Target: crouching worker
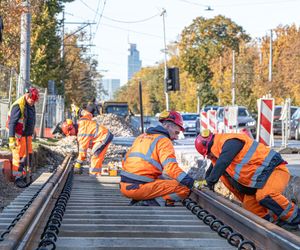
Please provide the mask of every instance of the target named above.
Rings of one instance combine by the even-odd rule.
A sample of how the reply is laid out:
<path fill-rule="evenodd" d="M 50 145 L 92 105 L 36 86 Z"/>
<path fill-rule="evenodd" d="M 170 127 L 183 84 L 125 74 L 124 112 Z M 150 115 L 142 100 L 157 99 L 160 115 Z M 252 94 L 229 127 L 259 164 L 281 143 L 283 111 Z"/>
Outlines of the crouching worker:
<path fill-rule="evenodd" d="M 210 159 L 212 163 L 206 173 L 206 181 L 209 188 L 213 190 L 216 183 L 220 179 L 229 190 L 243 203 L 243 207 L 249 211 L 257 215 L 286 229 L 297 230 L 300 222 L 300 211 L 294 203 L 290 201 L 282 194 L 288 183 L 290 175 L 285 162 L 282 158 L 280 154 L 262 144 L 255 141 L 245 134 L 212 134 L 209 130 L 205 130 L 195 139 L 195 147 L 200 154 Z"/>
<path fill-rule="evenodd" d="M 9 146 L 12 151 L 13 158 L 12 167 L 13 176 L 15 177 L 15 185 L 21 188 L 24 188 L 30 185 L 31 179 L 31 173 L 30 173 L 32 158 L 32 136 L 34 132 L 36 117 L 35 104 L 39 98 L 39 93 L 37 89 L 33 87 L 29 87 L 31 88 L 26 89 L 25 94 L 13 103 L 9 112 L 6 126 L 8 130 L 9 136 Z"/>
<path fill-rule="evenodd" d="M 163 125 L 149 128 L 144 134 L 137 137 L 132 146 L 125 156 L 121 173 L 120 189 L 123 195 L 133 199 L 129 205 L 154 206 L 160 206 L 173 205 L 174 202 L 187 198 L 195 181 L 189 176 L 178 166 L 172 141 L 178 138 L 179 133 L 184 130 L 182 117 L 177 111 L 165 111 L 160 114 L 159 120 Z M 171 179 L 163 179 L 162 175 L 164 173 Z"/>
<path fill-rule="evenodd" d="M 76 125 L 69 119 L 59 125 L 57 131 L 61 130 L 62 133 L 66 136 L 77 136 L 77 138 L 79 149 L 78 157 L 74 166 L 74 171 L 77 175 L 82 173 L 82 164 L 87 156 L 87 151 L 90 147 L 92 153 L 89 173 L 92 175 L 101 175 L 101 170 L 103 161 L 108 148 L 113 138 L 113 134 L 109 130 L 103 126 L 99 125 L 96 121 L 92 120 L 93 116 L 91 113 L 86 110 L 82 110 Z"/>

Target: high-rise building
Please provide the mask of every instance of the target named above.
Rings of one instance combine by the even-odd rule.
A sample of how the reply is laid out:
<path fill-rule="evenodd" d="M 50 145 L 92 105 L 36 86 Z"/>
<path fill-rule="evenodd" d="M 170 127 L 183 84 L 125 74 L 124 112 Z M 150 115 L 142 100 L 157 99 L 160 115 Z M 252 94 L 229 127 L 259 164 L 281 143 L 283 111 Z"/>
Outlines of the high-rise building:
<path fill-rule="evenodd" d="M 141 69 L 142 61 L 141 61 L 139 56 L 139 52 L 136 47 L 136 44 L 130 44 L 130 48 L 128 49 L 129 53 L 128 58 L 128 80 L 130 80 L 135 73 Z"/>
<path fill-rule="evenodd" d="M 105 95 L 99 91 L 100 86 L 99 86 L 101 83 L 97 86 L 97 101 L 103 101 L 112 100 L 115 93 L 120 87 L 120 79 L 102 79 L 102 83 L 103 88 L 107 93 L 109 95 Z"/>

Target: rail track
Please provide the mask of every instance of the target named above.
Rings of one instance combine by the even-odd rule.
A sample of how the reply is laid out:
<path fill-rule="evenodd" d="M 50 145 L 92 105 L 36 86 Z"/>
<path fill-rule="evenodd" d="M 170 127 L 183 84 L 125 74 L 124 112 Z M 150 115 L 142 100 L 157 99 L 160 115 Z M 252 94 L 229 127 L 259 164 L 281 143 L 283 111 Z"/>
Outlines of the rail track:
<path fill-rule="evenodd" d="M 272 249 L 300 249 L 300 237 L 284 230 L 255 216 L 229 201 L 210 191 L 202 191 L 194 190 L 189 198 L 174 207 L 140 207 L 128 206 L 129 200 L 120 194 L 118 185 L 119 177 L 92 177 L 87 174 L 74 176 L 71 167 L 71 156 L 67 156 L 61 166 L 53 173 L 45 173 L 23 192 L 0 214 L 0 249 L 169 249 Z"/>

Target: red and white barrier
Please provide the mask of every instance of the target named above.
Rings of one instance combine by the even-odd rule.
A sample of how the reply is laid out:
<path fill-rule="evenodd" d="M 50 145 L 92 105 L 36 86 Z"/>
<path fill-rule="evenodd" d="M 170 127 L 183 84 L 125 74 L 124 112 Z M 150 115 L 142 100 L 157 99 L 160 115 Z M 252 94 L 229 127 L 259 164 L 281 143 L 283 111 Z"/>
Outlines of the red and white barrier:
<path fill-rule="evenodd" d="M 237 132 L 238 123 L 237 119 L 238 115 L 238 107 L 236 106 L 227 106 L 229 107 L 224 107 L 224 116 L 223 120 L 224 126 L 224 132 L 227 133 L 232 133 Z"/>
<path fill-rule="evenodd" d="M 218 128 L 217 123 L 217 111 L 213 110 L 208 110 L 207 114 L 208 118 L 208 128 L 211 132 L 216 133 Z"/>
<path fill-rule="evenodd" d="M 203 111 L 201 111 L 200 116 L 200 122 L 201 126 L 200 127 L 202 132 L 204 129 L 208 129 L 208 121 L 207 112 Z"/>
<path fill-rule="evenodd" d="M 224 128 L 223 127 L 224 131 L 221 132 L 228 133 L 229 133 L 229 109 L 228 107 L 224 107 L 224 114 L 223 118 Z"/>
<path fill-rule="evenodd" d="M 268 146 L 273 146 L 274 142 L 273 135 L 273 127 L 274 107 L 274 98 L 261 98 L 257 100 L 258 108 L 258 119 L 257 136 L 256 140 Z"/>

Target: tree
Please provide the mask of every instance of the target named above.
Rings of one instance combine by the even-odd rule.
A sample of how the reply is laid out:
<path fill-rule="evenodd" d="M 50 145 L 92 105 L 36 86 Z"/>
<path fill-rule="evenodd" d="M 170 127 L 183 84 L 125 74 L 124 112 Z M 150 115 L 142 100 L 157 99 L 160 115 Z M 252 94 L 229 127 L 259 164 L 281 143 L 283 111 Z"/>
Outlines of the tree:
<path fill-rule="evenodd" d="M 58 33 L 60 26 L 60 21 L 57 20 L 57 15 L 62 12 L 64 3 L 71 2 L 74 0 L 53 0 L 49 1 L 43 0 L 32 0 L 30 3 L 30 12 L 32 17 L 31 28 L 31 82 L 37 85 L 45 87 L 47 86 L 48 80 L 56 80 L 56 84 L 60 84 L 62 68 L 60 53 L 61 39 Z M 19 71 L 20 51 L 20 37 L 21 33 L 20 26 L 20 19 L 22 12 L 22 0 L 2 0 L 0 3 L 0 9 L 1 9 L 5 25 L 4 36 L 4 40 L 1 46 L 0 57 L 0 64 L 13 68 Z"/>
<path fill-rule="evenodd" d="M 85 57 L 81 47 L 77 45 L 78 37 L 83 35 L 81 34 L 77 35 L 72 35 L 67 38 L 67 43 L 70 45 L 66 47 L 65 56 L 65 82 L 65 95 L 67 104 L 76 103 L 74 104 L 80 105 L 84 104 L 97 96 L 95 96 L 96 90 L 96 84 L 100 82 L 101 76 L 97 70 L 98 62 L 90 57 Z"/>
<path fill-rule="evenodd" d="M 221 56 L 225 49 L 230 48 L 238 52 L 239 50 L 239 44 L 243 41 L 249 41 L 250 37 L 245 33 L 241 26 L 237 25 L 229 19 L 220 15 L 210 19 L 206 19 L 202 17 L 199 17 L 194 20 L 192 24 L 184 29 L 181 34 L 181 39 L 179 44 L 180 54 L 184 69 L 194 78 L 194 80 L 198 85 L 199 95 L 203 105 L 206 104 L 211 104 L 217 101 L 216 95 L 211 86 L 211 81 L 213 74 L 209 66 L 212 60 Z"/>

